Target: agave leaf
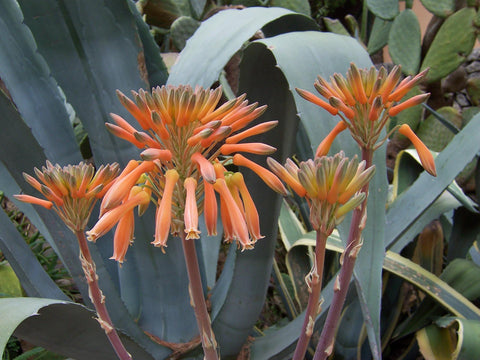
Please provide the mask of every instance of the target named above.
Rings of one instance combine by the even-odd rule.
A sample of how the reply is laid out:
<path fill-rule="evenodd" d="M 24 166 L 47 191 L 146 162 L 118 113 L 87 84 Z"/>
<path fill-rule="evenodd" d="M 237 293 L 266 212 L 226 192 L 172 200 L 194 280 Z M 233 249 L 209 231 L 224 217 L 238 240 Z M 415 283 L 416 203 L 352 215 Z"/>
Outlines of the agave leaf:
<path fill-rule="evenodd" d="M 167 83 L 173 85 L 184 84 L 197 85 L 208 87 L 214 83 L 228 60 L 241 48 L 245 41 L 252 37 L 261 27 L 275 19 L 290 13 L 288 9 L 276 8 L 266 8 L 257 7 L 240 10 L 234 9 L 222 11 L 203 22 L 199 28 L 189 40 L 179 59 L 172 68 Z M 201 58 L 202 67 L 201 71 L 196 65 Z M 221 28 L 222 37 L 217 36 Z M 215 41 L 211 40 L 215 37 Z"/>
<path fill-rule="evenodd" d="M 8 339 L 13 333 L 33 344 L 38 345 L 50 350 L 79 360 L 96 359 L 118 359 L 104 332 L 95 318 L 94 313 L 83 306 L 75 303 L 41 298 L 5 298 L 0 300 L 0 313 L 3 319 L 0 325 L 0 349 L 2 353 Z M 135 359 L 146 360 L 154 359 L 145 350 L 125 336 L 122 336 L 122 341 Z"/>
<path fill-rule="evenodd" d="M 473 213 L 465 208 L 462 207 L 454 211 L 453 220 L 453 227 L 449 241 L 447 257 L 447 263 L 457 258 L 465 258 L 470 248 L 477 238 L 480 231 L 480 217 L 478 213 Z"/>
<path fill-rule="evenodd" d="M 403 236 L 414 227 L 416 221 L 436 198 L 442 194 L 444 190 L 450 185 L 457 175 L 471 160 L 480 149 L 480 145 L 476 138 L 470 134 L 480 131 L 480 116 L 477 115 L 458 133 L 444 150 L 435 159 L 437 167 L 437 177 L 434 178 L 425 172 L 422 173 L 412 186 L 402 193 L 388 208 L 386 222 L 385 246 L 395 251 L 399 251 L 419 232 L 413 231 L 407 236 Z M 399 243 L 392 247 L 395 242 Z M 401 237 L 403 240 L 398 242 Z"/>
<path fill-rule="evenodd" d="M 22 22 L 23 18 L 16 2 L 12 0 L 1 1 L 0 8 L 0 31 L 2 35 L 0 42 L 0 77 L 5 84 L 19 112 L 30 128 L 50 160 L 62 164 L 75 163 L 80 160 L 80 155 L 62 96 L 58 89 L 55 81 L 51 76 L 49 67 L 37 50 L 35 42 L 29 30 Z M 9 127 L 2 116 L 2 128 Z M 52 134 L 55 134 L 55 141 L 52 141 Z"/>
<path fill-rule="evenodd" d="M 15 272 L 23 288 L 28 296 L 37 297 L 43 297 L 62 300 L 68 299 L 48 275 L 39 263 L 26 243 L 8 217 L 3 211 L 0 211 L 0 250 L 8 260 Z M 21 294 L 16 295 L 21 297 Z"/>

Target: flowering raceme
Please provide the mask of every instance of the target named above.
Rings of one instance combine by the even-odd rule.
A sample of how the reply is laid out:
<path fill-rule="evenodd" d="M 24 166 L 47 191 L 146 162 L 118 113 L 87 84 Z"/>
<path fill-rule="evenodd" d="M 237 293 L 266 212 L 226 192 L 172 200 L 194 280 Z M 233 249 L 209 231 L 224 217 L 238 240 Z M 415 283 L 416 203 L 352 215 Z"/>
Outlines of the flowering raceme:
<path fill-rule="evenodd" d="M 310 208 L 310 221 L 314 229 L 328 235 L 332 232 L 335 227 L 342 221 L 346 214 L 361 204 L 366 199 L 366 194 L 360 190 L 370 181 L 375 171 L 375 165 L 365 169 L 366 161 L 359 162 L 357 156 L 350 160 L 341 152 L 332 157 L 323 156 L 301 162 L 298 167 L 291 159 L 287 159 L 284 167 L 272 158 L 268 157 L 267 162 L 272 171 L 300 196 L 305 198 Z"/>
<path fill-rule="evenodd" d="M 53 208 L 67 226 L 74 232 L 84 230 L 89 219 L 93 206 L 97 200 L 102 198 L 113 182 L 119 171 L 118 164 L 102 166 L 96 171 L 92 165 L 81 162 L 79 165 L 70 165 L 63 167 L 59 165 L 53 165 L 47 160 L 46 165 L 40 170 L 36 168 L 34 170 L 38 180 L 31 176 L 25 173 L 23 174 L 26 181 L 43 195 L 47 200 L 24 194 L 13 196 L 21 201 L 43 206 L 48 209 Z"/>
<path fill-rule="evenodd" d="M 105 195 L 101 205 L 101 216 L 98 222 L 87 234 L 89 240 L 94 241 L 118 223 L 114 241 L 124 244 L 114 258 L 122 262 L 129 244 L 134 233 L 117 230 L 124 223 L 132 223 L 130 212 L 134 199 L 140 192 L 134 188 L 142 188 L 156 205 L 156 226 L 153 244 L 162 248 L 166 247 L 169 234 L 178 235 L 185 231 L 186 239 L 199 239 L 198 215 L 204 213 L 208 235 L 216 235 L 217 207 L 216 191 L 220 196 L 221 209 L 226 241 L 236 240 L 243 249 L 251 248 L 257 239 L 261 238 L 257 212 L 241 175 L 228 172 L 223 165 L 236 152 L 271 155 L 276 149 L 265 144 L 240 142 L 248 137 L 268 131 L 276 125 L 277 121 L 265 122 L 245 130 L 246 126 L 263 114 L 266 108 L 255 103 L 249 105 L 244 95 L 217 106 L 223 93 L 220 87 L 213 90 L 187 86 L 163 86 L 155 88 L 151 93 L 142 90 L 133 93 L 133 101 L 118 90 L 117 94 L 121 102 L 138 122 L 142 130 L 137 130 L 119 115 L 111 114 L 114 123 L 105 124 L 111 132 L 140 148 L 142 161 L 131 161 Z M 275 176 L 267 170 L 255 164 L 259 167 L 253 170 L 265 176 Z M 146 205 L 142 203 L 141 212 L 145 211 Z"/>
<path fill-rule="evenodd" d="M 345 77 L 339 74 L 332 75 L 329 82 L 319 76 L 314 84 L 316 90 L 329 102 L 325 101 L 308 91 L 300 89 L 296 89 L 301 97 L 325 109 L 331 114 L 340 116 L 342 120 L 334 128 L 331 132 L 319 145 L 316 152 L 317 157 L 327 154 L 335 137 L 341 132 L 348 128 L 352 136 L 361 148 L 374 150 L 381 146 L 390 134 L 386 138 L 379 141 L 382 130 L 391 117 L 410 107 L 417 105 L 423 102 L 429 97 L 429 93 L 417 95 L 403 102 L 397 103 L 426 76 L 428 69 L 413 77 L 409 76 L 400 81 L 401 71 L 400 66 L 395 66 L 389 74 L 384 67 L 377 71 L 373 66 L 369 69 L 359 69 L 352 63 Z M 407 125 L 402 125 L 399 131 L 410 139 L 415 147 L 426 171 L 435 176 L 436 172 L 434 160 L 430 152 L 416 136 Z M 399 128 L 395 127 L 392 132 Z"/>

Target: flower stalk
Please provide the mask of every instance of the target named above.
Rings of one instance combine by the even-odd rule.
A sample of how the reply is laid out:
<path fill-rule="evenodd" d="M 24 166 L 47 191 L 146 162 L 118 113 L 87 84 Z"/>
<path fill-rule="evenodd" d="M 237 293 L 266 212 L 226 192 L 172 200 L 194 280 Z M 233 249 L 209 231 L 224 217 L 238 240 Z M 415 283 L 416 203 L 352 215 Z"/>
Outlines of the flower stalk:
<path fill-rule="evenodd" d="M 207 360 L 214 360 L 219 358 L 217 349 L 218 347 L 213 330 L 212 331 L 211 322 L 206 303 L 203 291 L 197 255 L 195 247 L 195 243 L 193 239 L 186 239 L 186 234 L 182 232 L 181 236 L 184 255 L 189 281 L 189 292 L 191 299 L 191 304 L 194 311 L 199 331 L 205 358 Z"/>
<path fill-rule="evenodd" d="M 107 310 L 105 303 L 105 298 L 98 284 L 98 277 L 95 264 L 92 259 L 88 246 L 84 230 L 80 230 L 75 232 L 79 244 L 80 252 L 79 256 L 89 289 L 89 294 L 98 316 L 97 320 L 104 331 L 114 350 L 120 360 L 131 360 L 132 356 L 128 352 L 124 346 L 115 328 Z"/>
<path fill-rule="evenodd" d="M 321 360 L 325 359 L 333 353 L 334 344 L 336 331 L 348 290 L 350 281 L 352 277 L 356 259 L 362 245 L 361 234 L 366 225 L 367 213 L 367 205 L 369 181 L 363 187 L 361 191 L 365 194 L 365 199 L 360 206 L 353 211 L 348 240 L 347 245 L 341 258 L 341 268 L 337 278 L 332 301 L 314 356 L 314 360 Z M 373 155 L 373 150 L 369 149 L 362 149 L 362 158 L 366 163 L 367 168 L 372 165 Z"/>

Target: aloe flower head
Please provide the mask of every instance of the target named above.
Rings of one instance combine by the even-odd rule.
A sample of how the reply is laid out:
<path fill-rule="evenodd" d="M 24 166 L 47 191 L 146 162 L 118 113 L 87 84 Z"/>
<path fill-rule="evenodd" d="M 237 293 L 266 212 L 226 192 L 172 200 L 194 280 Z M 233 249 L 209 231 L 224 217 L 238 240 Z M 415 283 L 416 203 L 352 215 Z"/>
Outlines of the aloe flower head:
<path fill-rule="evenodd" d="M 365 200 L 366 196 L 362 189 L 373 177 L 375 170 L 374 166 L 367 168 L 365 160 L 360 162 L 355 155 L 350 161 L 341 151 L 334 156 L 323 156 L 301 162 L 297 164 L 289 158 L 283 166 L 272 158 L 268 157 L 267 162 L 272 171 L 290 187 L 297 195 L 306 199 L 310 209 L 310 221 L 314 229 L 329 235 L 333 230 L 344 218 L 346 214 L 357 207 Z"/>
<path fill-rule="evenodd" d="M 120 175 L 115 183 L 105 195 L 101 207 L 101 217 L 95 227 L 87 233 L 89 240 L 94 241 L 104 233 L 98 229 L 109 229 L 123 221 L 126 214 L 119 211 L 113 216 L 108 215 L 128 202 L 133 188 L 138 187 L 149 193 L 150 200 L 141 206 L 142 213 L 150 201 L 156 206 L 156 224 L 153 245 L 165 249 L 169 234 L 177 236 L 183 233 L 187 240 L 199 238 L 198 217 L 203 211 L 208 235 L 216 235 L 217 201 L 215 193 L 219 193 L 221 215 L 227 224 L 225 238 L 229 241 L 236 240 L 243 249 L 251 248 L 254 242 L 261 237 L 258 227 L 258 213 L 240 174 L 227 172 L 223 164 L 239 152 L 265 155 L 270 154 L 277 149 L 263 143 L 243 141 L 251 136 L 268 131 L 276 125 L 276 121 L 265 122 L 246 129 L 249 124 L 263 114 L 266 108 L 255 103 L 249 104 L 243 95 L 219 105 L 222 94 L 222 88 L 210 89 L 186 86 L 161 86 L 148 91 L 132 92 L 132 100 L 118 90 L 118 98 L 138 123 L 139 130 L 117 114 L 111 114 L 114 123 L 107 123 L 108 129 L 114 134 L 132 143 L 140 149 L 142 161 L 132 161 Z M 116 259 L 123 260 L 124 253 Z M 264 173 L 269 171 L 263 168 Z"/>
<path fill-rule="evenodd" d="M 341 132 L 348 128 L 352 136 L 361 148 L 374 150 L 381 146 L 388 137 L 380 139 L 383 129 L 391 117 L 395 116 L 403 110 L 422 103 L 429 97 L 429 93 L 420 94 L 401 102 L 402 98 L 414 87 L 420 83 L 427 73 L 428 69 L 413 77 L 408 76 L 401 80 L 401 66 L 395 66 L 389 74 L 383 66 L 378 70 L 373 66 L 369 69 L 359 69 L 352 63 L 345 77 L 338 73 L 330 77 L 329 81 L 319 76 L 313 86 L 325 100 L 306 90 L 296 89 L 299 95 L 305 99 L 323 108 L 333 115 L 337 115 L 342 119 L 317 148 L 316 157 L 327 154 L 335 137 Z M 403 130 L 399 131 L 409 138 L 417 150 L 423 166 L 431 175 L 436 175 L 434 159 L 430 152 L 412 132 L 404 129 L 409 125 L 403 125 Z M 399 128 L 395 127 L 392 132 Z M 419 146 L 420 142 L 424 146 Z"/>
<path fill-rule="evenodd" d="M 59 215 L 62 220 L 73 232 L 80 231 L 85 229 L 94 205 L 98 199 L 101 199 L 113 182 L 117 175 L 119 170 L 118 164 L 115 163 L 111 165 L 101 166 L 95 171 L 93 165 L 82 162 L 77 165 L 70 165 L 62 167 L 58 164 L 54 165 L 48 160 L 45 165 L 41 170 L 37 168 L 34 169 L 37 178 L 25 173 L 23 174 L 26 181 L 33 187 L 40 192 L 45 199 L 23 194 L 14 196 L 19 200 L 25 202 L 43 206 L 48 209 L 53 209 Z"/>

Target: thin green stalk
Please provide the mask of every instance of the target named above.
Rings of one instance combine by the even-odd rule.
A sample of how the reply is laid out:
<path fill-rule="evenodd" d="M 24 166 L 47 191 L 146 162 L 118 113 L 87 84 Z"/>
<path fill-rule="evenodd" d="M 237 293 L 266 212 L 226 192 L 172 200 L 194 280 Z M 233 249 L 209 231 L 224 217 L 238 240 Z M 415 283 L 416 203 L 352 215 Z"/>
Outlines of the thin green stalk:
<path fill-rule="evenodd" d="M 297 344 L 293 358 L 293 360 L 303 360 L 309 344 L 313 331 L 315 320 L 320 311 L 321 307 L 320 298 L 322 283 L 325 252 L 328 235 L 317 230 L 316 235 L 315 260 L 313 267 L 306 280 L 310 293 L 306 310 L 304 322 L 302 327 L 302 331 Z"/>
<path fill-rule="evenodd" d="M 218 360 L 217 344 L 211 325 L 211 321 L 208 312 L 204 296 L 195 244 L 195 240 L 187 240 L 184 231 L 181 236 L 185 260 L 190 284 L 189 285 L 189 291 L 191 299 L 191 304 L 194 310 L 201 339 L 205 358 L 207 360 Z"/>
<path fill-rule="evenodd" d="M 108 313 L 105 303 L 105 298 L 98 284 L 98 276 L 96 273 L 96 268 L 91 256 L 85 236 L 84 230 L 80 230 L 75 232 L 80 248 L 80 259 L 89 289 L 90 298 L 95 307 L 100 325 L 105 331 L 106 335 L 120 360 L 131 360 L 132 358 L 121 341 Z"/>
<path fill-rule="evenodd" d="M 314 356 L 314 360 L 324 360 L 333 353 L 336 332 L 352 276 L 357 255 L 361 247 L 361 234 L 365 226 L 367 214 L 367 205 L 369 182 L 361 189 L 366 195 L 364 202 L 353 212 L 347 245 L 342 256 L 343 261 L 340 272 L 335 281 L 333 298 Z M 362 159 L 366 161 L 366 169 L 372 165 L 373 155 L 373 150 L 362 148 Z"/>

